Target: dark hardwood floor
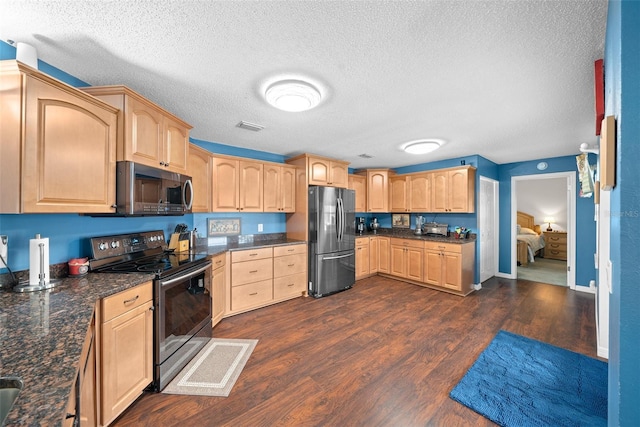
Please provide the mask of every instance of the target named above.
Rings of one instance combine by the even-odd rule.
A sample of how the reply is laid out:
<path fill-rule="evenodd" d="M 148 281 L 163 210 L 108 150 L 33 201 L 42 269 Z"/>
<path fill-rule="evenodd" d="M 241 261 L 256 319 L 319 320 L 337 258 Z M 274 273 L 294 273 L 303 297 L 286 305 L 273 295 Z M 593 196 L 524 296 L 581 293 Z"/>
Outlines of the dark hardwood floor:
<path fill-rule="evenodd" d="M 357 282 L 351 290 L 320 299 L 300 298 L 225 319 L 213 329 L 216 337 L 255 339 L 260 340 L 228 398 L 146 393 L 113 424 L 119 426 L 438 426 L 491 426 L 495 424 L 449 398 L 448 394 L 499 330 L 503 329 L 596 358 L 596 335 L 594 317 L 594 296 L 560 287 L 521 280 L 491 279 L 483 284 L 483 289 L 464 298 L 382 277 L 374 277 Z"/>

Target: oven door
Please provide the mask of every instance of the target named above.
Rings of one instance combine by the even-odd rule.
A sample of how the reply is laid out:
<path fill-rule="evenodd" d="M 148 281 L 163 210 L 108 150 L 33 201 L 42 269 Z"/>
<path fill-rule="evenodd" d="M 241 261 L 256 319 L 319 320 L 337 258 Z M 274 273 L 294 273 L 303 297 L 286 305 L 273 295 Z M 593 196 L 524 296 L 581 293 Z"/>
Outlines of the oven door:
<path fill-rule="evenodd" d="M 155 285 L 154 358 L 156 387 L 160 390 L 191 360 L 206 343 L 211 336 L 211 296 L 209 291 L 211 276 L 211 263 L 207 261 L 193 268 L 165 278 L 157 279 Z"/>

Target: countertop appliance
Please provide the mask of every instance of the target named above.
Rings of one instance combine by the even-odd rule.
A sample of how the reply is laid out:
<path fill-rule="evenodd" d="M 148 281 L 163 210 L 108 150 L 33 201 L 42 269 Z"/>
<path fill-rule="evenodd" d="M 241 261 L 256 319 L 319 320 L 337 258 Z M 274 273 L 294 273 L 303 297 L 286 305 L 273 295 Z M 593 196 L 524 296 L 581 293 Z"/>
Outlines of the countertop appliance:
<path fill-rule="evenodd" d="M 445 224 L 433 222 L 428 222 L 423 224 L 422 229 L 424 234 L 428 236 L 448 236 L 448 224 Z"/>
<path fill-rule="evenodd" d="M 309 210 L 309 281 L 308 290 L 310 295 L 317 298 L 325 296 L 351 288 L 355 281 L 355 191 L 341 188 L 317 186 L 312 186 L 308 188 L 309 196 L 308 206 Z"/>
<path fill-rule="evenodd" d="M 191 177 L 128 161 L 117 161 L 116 166 L 116 214 L 125 216 L 176 215 L 183 215 L 191 212 L 193 197 L 193 190 Z"/>
<path fill-rule="evenodd" d="M 211 264 L 206 254 L 194 252 L 168 252 L 163 230 L 91 238 L 92 258 L 89 262 L 92 272 L 109 273 L 146 272 L 155 274 L 153 286 L 154 324 L 153 343 L 154 375 L 153 390 L 161 391 L 199 351 L 208 341 L 212 333 L 210 284 L 211 280 Z"/>

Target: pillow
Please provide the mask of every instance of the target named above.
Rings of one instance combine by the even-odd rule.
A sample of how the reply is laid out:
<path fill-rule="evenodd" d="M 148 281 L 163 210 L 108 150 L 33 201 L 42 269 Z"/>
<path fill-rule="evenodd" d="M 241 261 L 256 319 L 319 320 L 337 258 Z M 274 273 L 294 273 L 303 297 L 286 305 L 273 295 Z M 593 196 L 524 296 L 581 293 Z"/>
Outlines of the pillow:
<path fill-rule="evenodd" d="M 520 230 L 519 234 L 528 235 L 537 235 L 537 233 L 533 230 L 529 228 L 523 227 L 521 227 Z"/>

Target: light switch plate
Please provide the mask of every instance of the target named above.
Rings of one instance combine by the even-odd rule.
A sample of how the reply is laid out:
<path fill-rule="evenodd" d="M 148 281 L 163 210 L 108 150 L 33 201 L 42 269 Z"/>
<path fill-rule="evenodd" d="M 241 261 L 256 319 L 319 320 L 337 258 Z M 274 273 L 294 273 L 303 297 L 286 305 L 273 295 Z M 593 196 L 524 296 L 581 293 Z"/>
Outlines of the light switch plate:
<path fill-rule="evenodd" d="M 8 236 L 4 235 L 0 235 L 0 255 L 3 259 L 0 259 L 0 268 L 7 268 L 6 264 L 4 263 L 9 261 L 8 260 Z M 1 260 L 5 260 L 5 262 L 4 262 Z"/>

